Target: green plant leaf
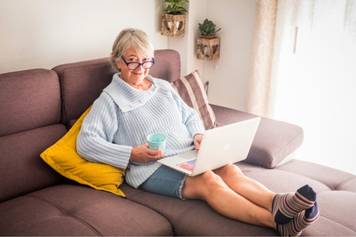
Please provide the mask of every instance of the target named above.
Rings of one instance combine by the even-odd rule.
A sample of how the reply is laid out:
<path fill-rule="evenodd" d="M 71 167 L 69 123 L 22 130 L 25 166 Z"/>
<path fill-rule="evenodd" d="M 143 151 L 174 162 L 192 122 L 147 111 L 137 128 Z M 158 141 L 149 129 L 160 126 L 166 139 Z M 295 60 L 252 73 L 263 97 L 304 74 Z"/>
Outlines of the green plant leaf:
<path fill-rule="evenodd" d="M 221 30 L 221 28 L 217 29 L 216 30 L 216 26 L 214 22 L 206 18 L 203 22 L 204 23 L 198 23 L 200 34 L 203 36 L 215 36 L 217 32 Z"/>
<path fill-rule="evenodd" d="M 163 3 L 164 3 L 164 7 L 163 11 L 166 13 L 171 14 L 185 14 L 188 10 L 187 11 L 189 2 L 188 0 L 164 0 Z"/>

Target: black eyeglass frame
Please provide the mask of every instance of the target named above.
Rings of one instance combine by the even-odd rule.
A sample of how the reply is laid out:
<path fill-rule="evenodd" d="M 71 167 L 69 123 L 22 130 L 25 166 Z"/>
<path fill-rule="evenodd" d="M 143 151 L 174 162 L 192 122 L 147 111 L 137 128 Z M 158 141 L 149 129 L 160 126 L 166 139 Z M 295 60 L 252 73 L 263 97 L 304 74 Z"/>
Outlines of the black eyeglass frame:
<path fill-rule="evenodd" d="M 127 62 L 125 58 L 122 55 L 121 58 L 126 65 L 127 65 L 128 69 L 133 71 L 140 67 L 141 65 L 143 69 L 150 69 L 155 63 L 155 61 L 153 57 L 151 60 L 140 63 L 141 62 Z M 136 64 L 138 65 L 134 68 L 130 68 L 130 64 L 131 66 L 132 64 Z M 143 66 L 148 63 L 152 64 L 149 67 L 145 66 L 147 67 Z"/>

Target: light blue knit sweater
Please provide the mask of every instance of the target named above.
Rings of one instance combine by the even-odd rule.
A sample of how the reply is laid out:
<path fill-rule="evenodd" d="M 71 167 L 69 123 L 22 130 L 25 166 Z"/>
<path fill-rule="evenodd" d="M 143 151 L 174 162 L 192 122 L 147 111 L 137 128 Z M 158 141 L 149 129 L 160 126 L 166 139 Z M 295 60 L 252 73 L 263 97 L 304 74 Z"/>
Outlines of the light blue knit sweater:
<path fill-rule="evenodd" d="M 167 156 L 193 149 L 193 138 L 194 134 L 204 132 L 204 127 L 197 113 L 191 108 L 187 106 L 170 84 L 167 81 L 150 77 L 150 79 L 153 83 L 150 89 L 146 91 L 139 90 L 132 87 L 120 78 L 118 74 L 114 74 L 112 82 L 106 87 L 94 103 L 91 110 L 84 120 L 79 134 L 77 140 L 77 152 L 89 161 L 104 163 L 127 170 L 125 178 L 128 184 L 136 188 L 151 176 L 160 166 L 159 162 L 141 163 L 137 163 L 129 162 L 131 151 L 133 147 L 146 143 L 146 136 L 153 133 L 163 133 L 168 134 L 165 155 Z"/>

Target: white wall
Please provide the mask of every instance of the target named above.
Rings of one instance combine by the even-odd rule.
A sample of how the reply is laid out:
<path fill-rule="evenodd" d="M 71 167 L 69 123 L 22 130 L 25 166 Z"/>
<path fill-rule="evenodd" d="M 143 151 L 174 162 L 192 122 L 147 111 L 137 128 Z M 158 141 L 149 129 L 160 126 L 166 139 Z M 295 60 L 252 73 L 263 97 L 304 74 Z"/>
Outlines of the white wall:
<path fill-rule="evenodd" d="M 48 68 L 61 64 L 83 60 L 104 57 L 109 55 L 113 41 L 120 30 L 126 27 L 136 27 L 145 30 L 150 36 L 156 48 L 172 48 L 177 50 L 181 53 L 182 65 L 182 75 L 186 75 L 196 69 L 200 71 L 203 81 L 210 80 L 209 98 L 212 103 L 245 110 L 245 98 L 247 87 L 247 81 L 250 77 L 250 61 L 255 13 L 255 0 L 190 0 L 188 21 L 185 35 L 181 37 L 170 37 L 162 36 L 159 31 L 159 21 L 162 4 L 161 0 L 63 0 L 59 1 L 41 0 L 0 0 L 0 73 L 39 67 Z M 221 29 L 221 56 L 219 60 L 212 62 L 197 59 L 195 55 L 195 43 L 198 33 L 198 24 L 206 18 L 212 19 Z"/>
<path fill-rule="evenodd" d="M 214 104 L 221 105 L 242 110 L 246 110 L 246 102 L 245 100 L 248 82 L 251 76 L 251 58 L 256 9 L 256 2 L 252 0 L 190 0 L 189 14 L 186 34 L 182 37 L 169 38 L 169 47 L 177 50 L 181 53 L 182 61 L 182 75 L 185 75 L 198 68 L 203 81 L 209 81 L 209 101 Z M 205 18 L 212 20 L 222 29 L 219 33 L 221 40 L 221 54 L 219 59 L 215 61 L 200 60 L 195 57 L 195 42 L 198 35 L 198 23 L 202 23 Z"/>
<path fill-rule="evenodd" d="M 251 58 L 256 9 L 256 2 L 251 0 L 207 0 L 208 3 L 207 16 L 223 29 L 219 34 L 221 37 L 221 52 L 220 59 L 216 62 L 205 62 L 203 73 L 205 79 L 210 81 L 209 92 L 209 100 L 213 103 L 238 109 L 243 111 L 246 110 L 246 101 L 245 101 L 248 83 L 251 76 Z"/>
<path fill-rule="evenodd" d="M 176 37 L 168 37 L 168 47 L 174 49 L 180 52 L 182 63 L 181 61 L 182 73 L 183 76 L 197 69 L 202 73 L 203 65 L 203 61 L 196 58 L 195 53 L 195 41 L 197 36 L 198 30 L 198 23 L 203 21 L 204 18 L 207 17 L 208 12 L 207 11 L 208 7 L 207 6 L 207 0 L 196 0 L 190 1 L 189 8 L 189 13 L 187 19 L 187 23 L 186 30 L 184 36 Z"/>
<path fill-rule="evenodd" d="M 29 1 L 19 0 L 0 0 L 0 73 L 37 67 L 51 68 L 56 65 L 86 59 L 90 59 L 108 56 L 113 42 L 119 31 L 126 27 L 136 27 L 145 30 L 150 36 L 156 48 L 167 48 L 167 38 L 160 35 L 159 30 L 159 15 L 161 4 L 160 0 L 76 0 L 62 0 L 58 1 L 42 0 L 33 0 Z"/>

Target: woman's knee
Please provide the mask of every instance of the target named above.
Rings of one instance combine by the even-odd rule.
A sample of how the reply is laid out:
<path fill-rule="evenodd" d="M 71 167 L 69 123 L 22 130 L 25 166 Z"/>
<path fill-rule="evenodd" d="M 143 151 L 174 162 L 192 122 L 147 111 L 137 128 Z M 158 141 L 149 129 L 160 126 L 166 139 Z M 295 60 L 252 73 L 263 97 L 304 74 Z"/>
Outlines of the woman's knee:
<path fill-rule="evenodd" d="M 188 177 L 185 182 L 185 184 L 183 188 L 183 197 L 188 198 L 193 198 L 206 199 L 205 197 L 218 188 L 223 188 L 227 187 L 221 177 L 216 174 L 212 171 L 208 171 L 198 176 L 192 177 Z"/>
<path fill-rule="evenodd" d="M 244 176 L 244 175 L 240 168 L 237 166 L 233 164 L 228 164 L 221 168 L 216 171 L 217 174 L 225 180 L 231 178 L 235 179 L 239 177 Z"/>
<path fill-rule="evenodd" d="M 205 171 L 201 176 L 202 181 L 206 187 L 217 186 L 224 186 L 224 183 L 220 176 L 219 176 L 215 173 L 212 171 Z"/>

